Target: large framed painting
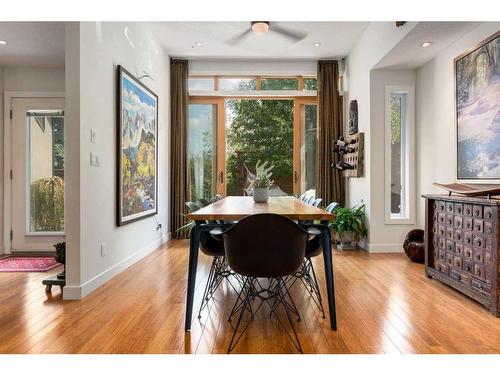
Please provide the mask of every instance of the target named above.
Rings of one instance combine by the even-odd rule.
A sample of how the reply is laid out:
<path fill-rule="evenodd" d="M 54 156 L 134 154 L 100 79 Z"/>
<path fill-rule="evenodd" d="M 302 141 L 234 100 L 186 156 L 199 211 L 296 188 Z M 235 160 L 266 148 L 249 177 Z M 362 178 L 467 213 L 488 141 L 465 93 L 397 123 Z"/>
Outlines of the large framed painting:
<path fill-rule="evenodd" d="M 500 179 L 500 30 L 473 49 L 459 56 L 454 60 L 455 70 L 455 88 L 457 135 L 457 180 L 487 180 Z"/>
<path fill-rule="evenodd" d="M 157 147 L 158 131 L 158 96 L 130 73 L 121 66 L 118 66 L 118 132 L 117 136 L 118 142 L 117 148 L 118 152 L 117 159 L 118 163 L 117 180 L 117 222 L 119 226 L 157 214 L 158 210 L 158 182 L 157 175 L 158 151 Z"/>

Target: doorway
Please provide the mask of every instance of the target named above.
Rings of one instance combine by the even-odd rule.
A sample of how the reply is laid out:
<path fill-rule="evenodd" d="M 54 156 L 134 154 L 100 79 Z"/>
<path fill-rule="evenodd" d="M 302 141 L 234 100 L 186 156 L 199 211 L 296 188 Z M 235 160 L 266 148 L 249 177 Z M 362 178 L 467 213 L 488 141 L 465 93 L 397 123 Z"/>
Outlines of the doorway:
<path fill-rule="evenodd" d="M 42 252 L 53 251 L 53 244 L 64 240 L 64 98 L 41 98 L 13 97 L 10 102 L 10 135 L 5 134 L 10 138 L 10 149 L 5 151 L 10 161 L 6 167 L 10 169 L 10 179 L 6 199 L 8 213 L 5 227 L 9 232 L 9 243 L 6 247 L 7 252 Z"/>

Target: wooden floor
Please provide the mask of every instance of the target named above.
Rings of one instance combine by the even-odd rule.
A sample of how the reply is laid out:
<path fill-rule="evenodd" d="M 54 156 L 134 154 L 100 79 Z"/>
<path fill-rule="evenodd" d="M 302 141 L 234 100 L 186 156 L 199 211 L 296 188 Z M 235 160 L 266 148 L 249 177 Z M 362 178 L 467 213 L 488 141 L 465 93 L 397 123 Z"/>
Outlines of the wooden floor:
<path fill-rule="evenodd" d="M 40 281 L 48 274 L 0 273 L 0 353 L 225 353 L 232 333 L 231 323 L 226 321 L 236 295 L 225 287 L 217 294 L 217 298 L 203 314 L 201 320 L 194 319 L 191 333 L 184 334 L 184 320 L 188 241 L 172 241 L 126 270 L 82 301 L 63 301 L 59 289 L 55 289 L 51 297 L 46 296 Z M 500 353 L 500 319 L 492 316 L 480 305 L 440 283 L 424 277 L 423 266 L 409 262 L 402 254 L 368 254 L 362 251 L 334 252 L 334 261 L 338 318 L 338 332 L 331 331 L 327 319 L 322 319 L 315 305 L 299 286 L 293 292 L 303 319 L 297 326 L 304 353 Z M 235 353 L 296 353 L 287 335 L 269 315 L 266 310 L 262 310 L 236 348 Z M 196 300 L 198 306 L 208 270 L 209 258 L 200 255 Z M 324 282 L 321 256 L 314 261 L 323 287 Z"/>

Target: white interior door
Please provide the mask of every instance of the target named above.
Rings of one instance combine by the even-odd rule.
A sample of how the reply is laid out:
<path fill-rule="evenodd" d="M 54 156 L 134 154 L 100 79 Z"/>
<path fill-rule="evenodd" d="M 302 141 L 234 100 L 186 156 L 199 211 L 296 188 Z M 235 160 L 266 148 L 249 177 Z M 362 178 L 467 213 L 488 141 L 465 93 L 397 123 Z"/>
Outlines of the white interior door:
<path fill-rule="evenodd" d="M 11 104 L 12 112 L 11 131 L 11 251 L 50 251 L 54 250 L 52 245 L 63 240 L 64 232 L 64 99 L 54 98 L 13 98 Z"/>

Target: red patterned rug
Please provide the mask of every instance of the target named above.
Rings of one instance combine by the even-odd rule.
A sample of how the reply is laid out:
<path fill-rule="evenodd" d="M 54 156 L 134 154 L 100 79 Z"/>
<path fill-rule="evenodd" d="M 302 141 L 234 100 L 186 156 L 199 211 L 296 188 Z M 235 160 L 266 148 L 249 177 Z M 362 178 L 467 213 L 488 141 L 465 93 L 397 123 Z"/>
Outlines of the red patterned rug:
<path fill-rule="evenodd" d="M 54 258 L 53 256 L 34 256 L 36 257 L 28 256 L 11 256 L 0 260 L 0 272 L 45 272 L 57 267 L 60 265 Z"/>

